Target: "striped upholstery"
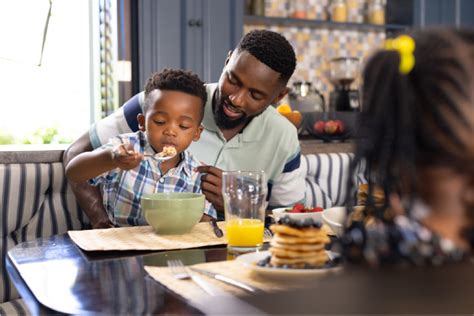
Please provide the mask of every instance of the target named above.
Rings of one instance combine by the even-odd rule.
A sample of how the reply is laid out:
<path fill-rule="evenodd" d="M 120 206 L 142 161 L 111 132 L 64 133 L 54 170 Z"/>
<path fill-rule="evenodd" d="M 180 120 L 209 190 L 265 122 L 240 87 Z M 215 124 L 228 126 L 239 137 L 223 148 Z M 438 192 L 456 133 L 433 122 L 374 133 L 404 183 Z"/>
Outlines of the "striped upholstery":
<path fill-rule="evenodd" d="M 0 305 L 0 314 L 1 316 L 6 315 L 31 315 L 26 305 L 22 299 L 17 299 L 8 302 L 2 303 Z"/>
<path fill-rule="evenodd" d="M 10 283 L 8 274 L 4 267 L 6 252 L 18 243 L 52 235 L 65 233 L 71 229 L 82 229 L 88 227 L 87 218 L 79 208 L 72 191 L 68 185 L 64 173 L 62 162 L 45 163 L 0 164 L 0 218 L 1 222 L 0 229 L 2 240 L 0 247 L 2 258 L 0 265 L 1 280 L 0 285 L 0 302 L 8 301 L 19 297 L 14 286 Z"/>
<path fill-rule="evenodd" d="M 302 156 L 302 171 L 306 176 L 306 200 L 307 206 L 317 206 L 325 208 L 344 205 L 345 200 L 347 196 L 347 190 L 346 185 L 348 178 L 350 164 L 355 156 L 350 153 L 332 153 L 328 154 L 323 153 L 319 154 L 310 154 Z M 367 182 L 364 173 L 364 165 L 360 165 L 356 173 L 355 183 L 358 184 Z"/>

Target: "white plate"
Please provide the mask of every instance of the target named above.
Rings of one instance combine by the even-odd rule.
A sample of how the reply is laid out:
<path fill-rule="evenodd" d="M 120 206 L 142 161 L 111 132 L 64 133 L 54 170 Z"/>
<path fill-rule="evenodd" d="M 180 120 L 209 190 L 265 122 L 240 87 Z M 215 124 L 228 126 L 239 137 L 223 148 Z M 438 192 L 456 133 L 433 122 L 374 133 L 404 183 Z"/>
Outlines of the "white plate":
<path fill-rule="evenodd" d="M 329 272 L 335 272 L 341 269 L 341 267 L 337 267 L 314 269 L 292 269 L 290 268 L 286 269 L 282 268 L 266 267 L 258 266 L 256 263 L 262 260 L 271 255 L 269 251 L 262 251 L 260 252 L 255 252 L 242 255 L 237 257 L 236 260 L 243 264 L 246 267 L 250 269 L 254 272 L 263 275 L 261 276 L 280 277 L 301 277 L 317 275 L 323 274 Z M 338 256 L 335 252 L 327 251 L 329 257 L 334 258 Z"/>

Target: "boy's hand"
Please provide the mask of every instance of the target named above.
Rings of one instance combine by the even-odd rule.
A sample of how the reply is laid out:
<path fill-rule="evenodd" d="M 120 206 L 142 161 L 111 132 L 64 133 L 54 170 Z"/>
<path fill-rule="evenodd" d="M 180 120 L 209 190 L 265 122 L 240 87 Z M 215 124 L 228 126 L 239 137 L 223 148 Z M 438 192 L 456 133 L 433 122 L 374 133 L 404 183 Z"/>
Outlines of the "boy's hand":
<path fill-rule="evenodd" d="M 142 159 L 143 159 L 143 155 L 134 151 L 132 144 L 119 144 L 112 149 L 111 153 L 112 159 L 118 168 L 125 170 L 133 169 L 138 166 Z"/>
<path fill-rule="evenodd" d="M 222 170 L 212 166 L 197 166 L 197 171 L 201 173 L 205 173 L 201 178 L 201 183 L 202 191 L 208 201 L 212 203 L 216 211 L 223 213 L 224 211 L 224 205 L 222 193 L 221 189 L 222 185 Z"/>

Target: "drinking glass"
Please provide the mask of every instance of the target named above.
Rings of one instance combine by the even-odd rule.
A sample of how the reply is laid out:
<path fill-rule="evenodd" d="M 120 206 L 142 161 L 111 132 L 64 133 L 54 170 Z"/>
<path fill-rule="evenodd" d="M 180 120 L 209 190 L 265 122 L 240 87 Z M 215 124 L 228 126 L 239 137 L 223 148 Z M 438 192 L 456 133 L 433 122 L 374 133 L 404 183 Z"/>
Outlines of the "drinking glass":
<path fill-rule="evenodd" d="M 229 171 L 223 172 L 222 185 L 222 190 L 224 202 L 228 249 L 231 252 L 235 252 L 239 253 L 255 251 L 261 247 L 263 243 L 264 224 L 267 189 L 267 183 L 264 171 Z"/>

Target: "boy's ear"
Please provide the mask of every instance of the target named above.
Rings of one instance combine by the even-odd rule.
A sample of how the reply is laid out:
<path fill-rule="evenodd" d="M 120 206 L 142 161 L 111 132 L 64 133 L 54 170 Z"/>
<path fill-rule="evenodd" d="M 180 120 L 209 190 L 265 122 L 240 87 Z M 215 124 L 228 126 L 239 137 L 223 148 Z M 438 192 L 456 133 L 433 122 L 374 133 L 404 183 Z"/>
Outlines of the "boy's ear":
<path fill-rule="evenodd" d="M 200 138 L 201 133 L 203 130 L 203 128 L 201 124 L 196 131 L 194 137 L 193 136 L 193 141 L 198 141 Z"/>
<path fill-rule="evenodd" d="M 146 130 L 145 127 L 145 116 L 141 113 L 140 112 L 137 116 L 138 126 L 139 124 L 139 130 L 143 132 Z"/>

